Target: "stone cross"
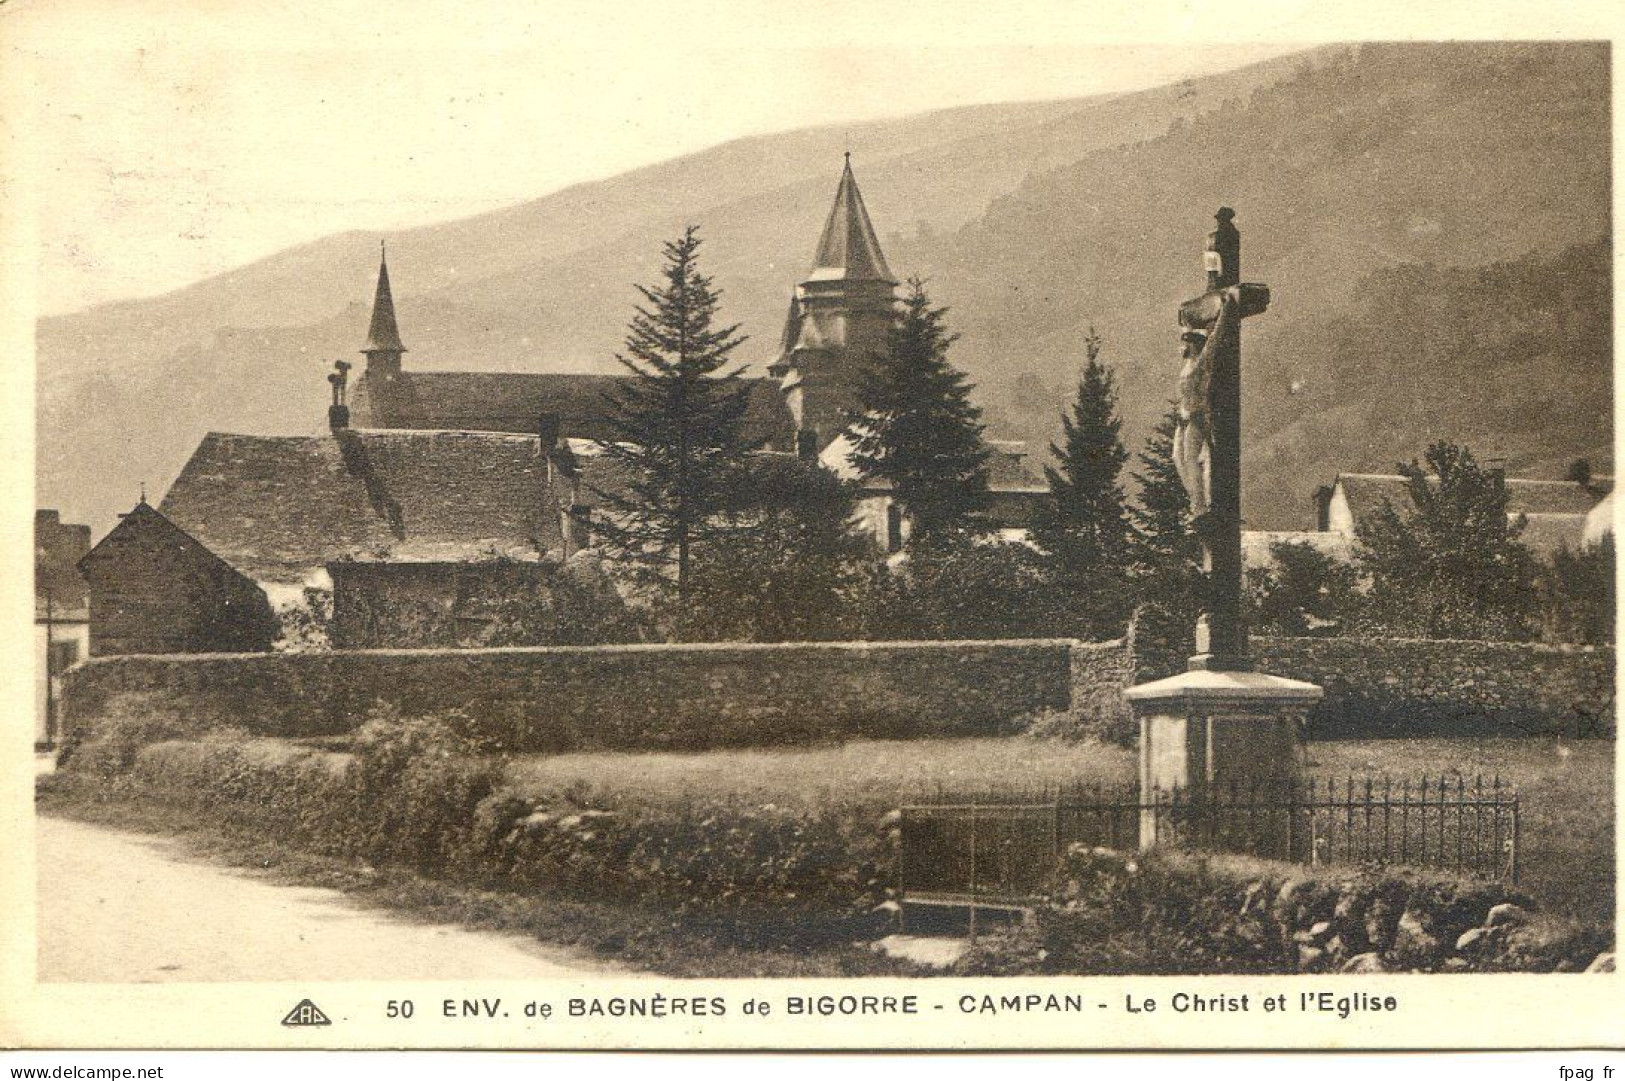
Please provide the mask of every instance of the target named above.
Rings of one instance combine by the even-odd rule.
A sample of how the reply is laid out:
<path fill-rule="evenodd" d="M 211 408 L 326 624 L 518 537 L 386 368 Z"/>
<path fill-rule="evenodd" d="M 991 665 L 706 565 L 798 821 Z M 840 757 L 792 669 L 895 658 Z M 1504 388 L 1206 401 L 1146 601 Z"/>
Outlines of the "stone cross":
<path fill-rule="evenodd" d="M 1182 424 L 1181 437 L 1202 439 L 1205 477 L 1200 502 L 1206 505 L 1192 523 L 1202 544 L 1208 581 L 1207 603 L 1197 628 L 1197 655 L 1190 659 L 1191 670 L 1248 671 L 1246 632 L 1241 613 L 1242 565 L 1241 549 L 1240 368 L 1240 319 L 1266 311 L 1270 297 L 1267 286 L 1240 282 L 1240 240 L 1231 207 L 1221 207 L 1216 214 L 1217 226 L 1209 236 L 1205 257 L 1208 291 L 1180 306 L 1179 321 L 1188 338 L 1202 342 L 1202 389 L 1205 398 L 1201 429 Z"/>

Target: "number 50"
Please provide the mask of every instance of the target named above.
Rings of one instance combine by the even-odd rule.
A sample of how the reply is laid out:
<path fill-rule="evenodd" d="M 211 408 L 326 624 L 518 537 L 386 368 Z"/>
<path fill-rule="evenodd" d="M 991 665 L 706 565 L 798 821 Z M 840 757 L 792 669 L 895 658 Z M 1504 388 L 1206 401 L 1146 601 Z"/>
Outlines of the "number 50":
<path fill-rule="evenodd" d="M 386 1017 L 408 1019 L 412 1017 L 414 1012 L 414 1004 L 412 1000 L 389 1000 L 386 1005 Z"/>

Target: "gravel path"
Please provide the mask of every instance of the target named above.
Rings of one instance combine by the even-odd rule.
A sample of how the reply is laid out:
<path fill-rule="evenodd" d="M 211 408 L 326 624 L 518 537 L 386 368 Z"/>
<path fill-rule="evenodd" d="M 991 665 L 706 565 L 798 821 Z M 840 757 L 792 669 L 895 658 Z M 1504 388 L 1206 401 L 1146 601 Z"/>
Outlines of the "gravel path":
<path fill-rule="evenodd" d="M 276 884 L 193 858 L 173 840 L 42 816 L 38 821 L 39 909 L 39 980 L 56 982 L 196 982 L 294 980 L 372 980 L 585 977 L 618 971 L 613 966 L 569 948 L 544 945 L 522 936 L 413 922 L 356 904 L 337 890 Z"/>

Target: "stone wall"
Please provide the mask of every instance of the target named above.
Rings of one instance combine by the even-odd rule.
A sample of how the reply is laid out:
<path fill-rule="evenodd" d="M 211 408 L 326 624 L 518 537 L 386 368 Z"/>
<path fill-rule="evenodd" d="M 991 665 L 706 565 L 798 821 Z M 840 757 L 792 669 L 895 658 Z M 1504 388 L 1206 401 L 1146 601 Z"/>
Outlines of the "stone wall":
<path fill-rule="evenodd" d="M 1004 734 L 1026 730 L 1038 716 L 1037 733 L 1132 742 L 1136 731 L 1120 692 L 1145 677 L 1143 660 L 1129 644 L 1022 640 L 983 642 L 648 645 L 458 650 L 376 650 L 327 653 L 111 657 L 79 665 L 64 678 L 62 714 L 65 731 L 122 711 L 160 712 L 186 729 L 233 727 L 268 736 L 338 735 L 351 731 L 378 705 L 412 716 L 460 708 L 513 750 L 704 748 L 860 737 L 889 738 Z M 1613 732 L 1613 651 L 1504 643 L 1258 638 L 1253 649 L 1264 670 L 1321 684 L 1327 697 L 1309 716 L 1310 739 L 1454 735 L 1605 735 Z"/>
<path fill-rule="evenodd" d="M 1034 715 L 1068 710 L 1085 696 L 1115 698 L 1124 659 L 1120 644 L 1084 645 L 1059 639 L 991 642 L 647 645 L 466 650 L 391 650 L 296 654 L 122 657 L 91 661 L 69 673 L 64 693 L 64 724 L 70 732 L 122 712 L 160 713 L 186 730 L 229 727 L 276 736 L 336 735 L 351 731 L 377 706 L 393 707 L 406 717 L 460 708 L 511 750 L 624 749 L 689 749 L 855 737 L 892 738 L 1003 734 L 1021 731 Z M 1089 685 L 1074 691 L 1075 673 Z"/>
<path fill-rule="evenodd" d="M 1613 649 L 1470 641 L 1254 637 L 1253 651 L 1260 668 L 1276 675 L 1312 681 L 1325 688 L 1325 700 L 1310 714 L 1307 735 L 1312 739 L 1406 736 L 1496 735 L 1500 736 L 1561 735 L 1579 738 L 1607 735 L 1615 731 Z"/>

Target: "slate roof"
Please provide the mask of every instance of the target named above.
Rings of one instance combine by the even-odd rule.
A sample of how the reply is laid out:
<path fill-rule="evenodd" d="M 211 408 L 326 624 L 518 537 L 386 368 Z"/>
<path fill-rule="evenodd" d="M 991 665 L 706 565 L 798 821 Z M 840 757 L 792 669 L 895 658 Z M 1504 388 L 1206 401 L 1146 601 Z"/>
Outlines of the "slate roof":
<path fill-rule="evenodd" d="M 544 413 L 558 418 L 561 436 L 582 439 L 614 439 L 617 434 L 607 423 L 606 393 L 626 376 L 570 373 L 436 372 L 404 372 L 387 384 L 378 384 L 366 374 L 357 383 L 350 402 L 357 425 L 381 429 L 456 430 L 534 434 Z M 777 381 L 765 378 L 744 378 L 749 396 L 744 427 L 749 440 L 786 449 L 793 447 L 795 425 Z"/>
<path fill-rule="evenodd" d="M 1523 527 L 1517 539 L 1539 555 L 1548 556 L 1554 553 L 1561 547 L 1566 547 L 1571 551 L 1578 551 L 1585 544 L 1587 518 L 1585 514 L 1530 513 L 1523 516 Z"/>
<path fill-rule="evenodd" d="M 865 280 L 895 283 L 884 257 L 852 171 L 848 154 L 832 208 L 819 241 L 809 281 Z"/>
<path fill-rule="evenodd" d="M 1540 480 L 1508 477 L 1506 481 L 1509 514 L 1586 514 L 1598 503 L 1611 485 L 1611 480 L 1599 477 L 1587 486 L 1571 481 Z M 1397 475 L 1361 474 L 1339 474 L 1337 482 L 1342 488 L 1350 510 L 1357 523 L 1377 511 L 1386 499 L 1401 511 L 1411 505 L 1405 478 Z"/>
<path fill-rule="evenodd" d="M 988 460 L 989 491 L 997 495 L 1033 495 L 1047 493 L 1049 487 L 1041 470 L 1032 461 L 1025 442 L 1008 440 L 985 440 L 990 453 Z M 850 434 L 844 433 L 831 442 L 820 454 L 820 463 L 846 481 L 858 479 L 858 473 L 850 460 L 852 441 Z M 881 478 L 864 482 L 864 489 L 872 491 L 888 490 L 891 484 Z"/>
<path fill-rule="evenodd" d="M 987 440 L 986 444 L 991 453 L 988 460 L 989 474 L 989 490 L 995 493 L 1048 493 L 1048 485 L 1041 469 L 1033 463 L 1024 441 Z"/>
<path fill-rule="evenodd" d="M 90 551 L 90 529 L 88 525 L 63 524 L 59 512 L 53 509 L 36 509 L 34 521 L 35 562 L 35 618 L 42 620 L 49 614 L 54 619 L 83 619 L 88 615 L 88 586 L 77 568 L 78 561 Z"/>
<path fill-rule="evenodd" d="M 361 352 L 406 352 L 399 334 L 386 261 L 382 256 L 367 341 Z"/>
<path fill-rule="evenodd" d="M 486 551 L 551 551 L 562 546 L 555 495 L 548 491 L 547 468 L 537 437 L 489 432 L 346 430 L 333 437 L 276 437 L 210 433 L 199 446 L 159 506 L 164 515 L 233 566 L 259 581 L 298 582 L 327 562 L 400 550 L 470 557 Z"/>
<path fill-rule="evenodd" d="M 1241 537 L 1243 563 L 1246 568 L 1271 568 L 1276 562 L 1273 551 L 1274 545 L 1280 543 L 1304 544 L 1331 558 L 1344 562 L 1352 561 L 1356 546 L 1355 539 L 1339 532 L 1242 530 Z"/>

